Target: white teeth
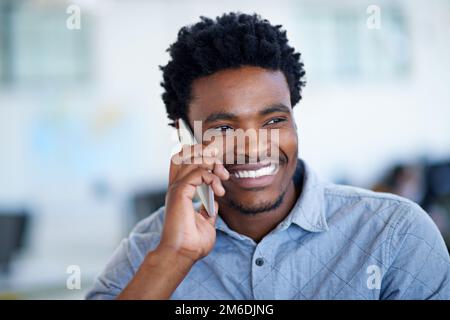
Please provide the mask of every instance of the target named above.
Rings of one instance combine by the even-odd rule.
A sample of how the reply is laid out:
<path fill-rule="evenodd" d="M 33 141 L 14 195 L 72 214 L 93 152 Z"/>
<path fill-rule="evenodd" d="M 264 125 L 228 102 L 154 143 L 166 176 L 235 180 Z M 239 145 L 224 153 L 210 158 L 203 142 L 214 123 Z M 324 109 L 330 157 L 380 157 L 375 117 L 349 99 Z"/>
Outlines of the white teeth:
<path fill-rule="evenodd" d="M 258 178 L 262 176 L 273 175 L 276 173 L 278 169 L 278 165 L 272 163 L 270 166 L 267 166 L 257 170 L 244 170 L 235 172 L 234 175 L 237 178 Z"/>

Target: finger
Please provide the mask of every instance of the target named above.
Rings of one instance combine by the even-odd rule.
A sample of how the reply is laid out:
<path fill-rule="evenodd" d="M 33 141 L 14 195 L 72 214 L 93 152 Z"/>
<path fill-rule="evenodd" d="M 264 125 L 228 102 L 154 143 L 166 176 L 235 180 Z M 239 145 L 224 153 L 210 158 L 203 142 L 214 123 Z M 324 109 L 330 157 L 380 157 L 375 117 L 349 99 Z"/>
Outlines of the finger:
<path fill-rule="evenodd" d="M 187 175 L 190 172 L 198 168 L 203 168 L 212 172 L 218 176 L 222 180 L 228 180 L 230 176 L 229 172 L 228 172 L 219 159 L 212 157 L 207 157 L 203 156 L 202 158 L 194 158 L 190 161 L 197 164 L 184 165 L 180 168 L 177 174 L 177 179 L 180 179 Z"/>
<path fill-rule="evenodd" d="M 185 168 L 185 165 L 196 164 L 201 164 L 204 162 L 201 158 L 203 153 L 204 146 L 200 144 L 193 145 L 183 145 L 181 150 L 173 155 L 172 155 L 170 164 L 169 179 L 169 185 L 179 178 L 180 178 L 179 173 L 180 171 L 187 172 L 180 169 Z M 192 167 L 187 171 L 190 171 L 198 167 L 198 165 Z M 209 158 L 207 163 L 213 164 Z M 214 170 L 212 164 L 210 170 Z"/>
<path fill-rule="evenodd" d="M 193 162 L 188 162 L 193 158 L 201 158 L 204 154 L 208 156 L 212 155 L 211 154 L 211 152 L 208 148 L 208 152 L 206 154 L 205 151 L 206 147 L 202 144 L 195 144 L 193 145 L 183 145 L 182 149 L 179 153 L 180 156 L 184 164 L 185 163 L 191 163 Z"/>
<path fill-rule="evenodd" d="M 176 167 L 174 168 L 180 167 L 184 164 L 186 163 L 190 164 L 189 160 L 193 157 L 201 157 L 203 150 L 202 152 L 203 147 L 200 143 L 195 145 L 183 145 L 181 150 L 173 155 L 172 154 L 171 161 L 171 167 Z"/>
<path fill-rule="evenodd" d="M 214 144 L 205 145 L 201 144 L 190 145 L 184 145 L 182 149 L 179 154 L 183 162 L 191 163 L 192 159 L 195 158 L 209 157 L 217 159 L 216 163 L 222 163 L 222 158 L 221 153 L 218 147 Z"/>
<path fill-rule="evenodd" d="M 171 184 L 175 181 L 184 177 L 190 172 L 197 168 L 201 167 L 211 171 L 219 177 L 220 179 L 225 180 L 229 179 L 230 175 L 224 166 L 219 155 L 219 150 L 213 143 L 206 146 L 201 144 L 196 144 L 194 145 L 184 145 L 181 151 L 172 156 L 169 177 L 169 184 Z"/>
<path fill-rule="evenodd" d="M 205 169 L 201 168 L 197 168 L 189 173 L 185 177 L 180 180 L 183 183 L 187 183 L 193 186 L 197 187 L 204 183 L 211 186 L 215 195 L 219 196 L 223 196 L 225 194 L 225 190 L 219 177 Z"/>
<path fill-rule="evenodd" d="M 225 167 L 222 162 L 216 162 L 214 165 L 213 173 L 223 180 L 228 180 L 230 177 L 230 175 L 228 171 Z"/>

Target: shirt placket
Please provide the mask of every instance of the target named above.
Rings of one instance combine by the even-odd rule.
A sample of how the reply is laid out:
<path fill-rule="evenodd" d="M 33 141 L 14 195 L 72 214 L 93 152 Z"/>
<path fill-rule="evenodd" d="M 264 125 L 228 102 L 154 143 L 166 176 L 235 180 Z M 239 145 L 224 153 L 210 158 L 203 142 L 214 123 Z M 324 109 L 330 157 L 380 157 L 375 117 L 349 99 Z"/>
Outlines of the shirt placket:
<path fill-rule="evenodd" d="M 252 279 L 252 290 L 254 298 L 258 300 L 265 299 L 274 299 L 273 277 L 273 273 L 272 266 L 273 265 L 272 256 L 268 253 L 271 251 L 266 249 L 269 247 L 266 243 L 261 243 L 256 246 L 252 259 L 251 275 Z"/>

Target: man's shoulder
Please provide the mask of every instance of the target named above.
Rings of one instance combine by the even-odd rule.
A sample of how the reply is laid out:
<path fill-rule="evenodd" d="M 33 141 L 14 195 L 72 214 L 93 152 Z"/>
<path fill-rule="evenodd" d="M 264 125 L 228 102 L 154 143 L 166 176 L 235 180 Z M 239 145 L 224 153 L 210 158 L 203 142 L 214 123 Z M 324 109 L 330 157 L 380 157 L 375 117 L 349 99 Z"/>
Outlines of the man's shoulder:
<path fill-rule="evenodd" d="M 340 197 L 349 201 L 354 200 L 358 200 L 362 201 L 394 204 L 405 205 L 414 205 L 415 203 L 408 199 L 394 194 L 382 192 L 378 192 L 354 186 L 339 184 L 331 183 L 327 183 L 324 187 L 325 195 L 332 198 L 336 198 Z"/>
<path fill-rule="evenodd" d="M 389 246 L 387 258 L 390 262 L 400 249 L 407 250 L 411 248 L 430 248 L 439 247 L 440 253 L 448 265 L 449 259 L 443 239 L 438 228 L 427 212 L 414 202 L 403 197 L 388 193 L 376 192 L 356 187 L 336 184 L 328 184 L 324 190 L 328 224 L 332 227 L 346 233 L 351 234 L 355 237 L 359 236 L 359 241 L 385 243 Z"/>
<path fill-rule="evenodd" d="M 149 216 L 141 220 L 136 224 L 131 233 L 133 235 L 146 235 L 155 234 L 159 235 L 162 230 L 164 222 L 165 210 L 165 206 L 163 206 L 151 213 L 149 213 Z"/>
<path fill-rule="evenodd" d="M 402 222 L 409 224 L 425 220 L 430 220 L 429 216 L 419 205 L 412 201 L 403 197 L 389 193 L 382 192 L 378 192 L 353 186 L 330 183 L 325 185 L 324 193 L 326 205 L 336 210 L 344 208 L 348 212 L 355 212 L 363 214 L 372 213 L 380 217 L 388 223 L 395 224 Z"/>
<path fill-rule="evenodd" d="M 122 243 L 120 247 L 123 251 L 123 254 L 127 256 L 134 268 L 137 269 L 145 256 L 148 252 L 156 248 L 160 240 L 161 234 L 163 228 L 165 211 L 165 207 L 160 207 L 159 209 L 149 214 L 150 215 L 137 223 L 127 237 Z"/>
<path fill-rule="evenodd" d="M 149 216 L 139 221 L 132 230 L 131 235 L 160 235 L 162 231 L 164 223 L 165 215 L 165 206 L 161 206 L 160 208 L 153 212 L 148 214 Z M 201 203 L 197 201 L 194 201 L 193 204 L 195 210 L 199 210 Z"/>

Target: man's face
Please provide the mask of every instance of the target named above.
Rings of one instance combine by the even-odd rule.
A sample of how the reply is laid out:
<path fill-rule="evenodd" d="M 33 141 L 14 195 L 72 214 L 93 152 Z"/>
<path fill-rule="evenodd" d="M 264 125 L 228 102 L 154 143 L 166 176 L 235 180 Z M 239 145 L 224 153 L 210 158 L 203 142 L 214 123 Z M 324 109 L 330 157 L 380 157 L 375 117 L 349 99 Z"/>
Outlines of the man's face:
<path fill-rule="evenodd" d="M 298 145 L 297 134 L 291 107 L 289 88 L 283 73 L 257 67 L 246 66 L 238 69 L 228 69 L 220 71 L 208 76 L 197 79 L 192 83 L 191 101 L 188 107 L 188 116 L 191 127 L 195 121 L 202 121 L 202 131 L 217 130 L 225 136 L 234 130 L 254 130 L 257 134 L 260 129 L 267 129 L 267 143 L 251 143 L 250 138 L 245 139 L 244 148 L 233 147 L 230 151 L 236 154 L 234 163 L 227 163 L 225 158 L 221 159 L 230 173 L 230 179 L 223 183 L 226 192 L 225 196 L 218 201 L 236 209 L 243 213 L 253 214 L 272 210 L 279 206 L 288 187 L 293 185 L 292 178 L 296 170 Z M 254 154 L 274 154 L 278 151 L 277 163 L 273 164 L 274 160 L 263 156 L 259 156 L 256 163 L 237 164 L 238 155 L 244 155 L 247 160 Z M 278 130 L 278 141 L 270 141 L 274 129 Z M 230 152 L 229 146 L 225 146 L 226 152 Z M 261 148 L 268 148 L 272 150 L 257 150 Z"/>

